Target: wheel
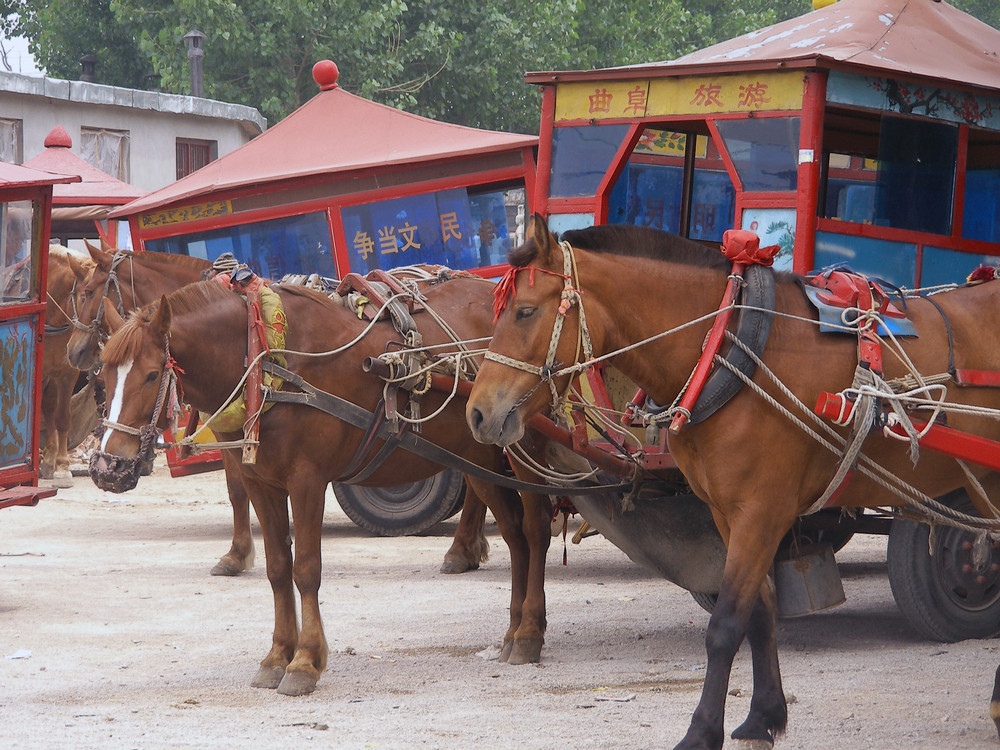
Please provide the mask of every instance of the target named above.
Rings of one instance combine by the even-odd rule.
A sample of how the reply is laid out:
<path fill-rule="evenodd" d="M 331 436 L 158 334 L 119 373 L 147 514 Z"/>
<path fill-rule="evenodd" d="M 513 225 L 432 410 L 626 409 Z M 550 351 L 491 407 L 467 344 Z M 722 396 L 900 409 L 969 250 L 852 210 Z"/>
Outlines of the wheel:
<path fill-rule="evenodd" d="M 713 613 L 718 599 L 718 594 L 713 594 L 689 591 L 689 592 L 696 603 L 709 613 Z"/>
<path fill-rule="evenodd" d="M 438 474 L 419 482 L 387 488 L 366 487 L 334 483 L 334 492 L 341 507 L 349 518 L 360 527 L 380 536 L 397 536 L 417 534 L 454 515 L 461 508 L 464 497 L 465 485 L 463 476 L 455 470 L 447 469 Z"/>
<path fill-rule="evenodd" d="M 1000 634 L 1000 549 L 988 540 L 977 550 L 975 534 L 945 525 L 936 525 L 932 541 L 933 549 L 929 551 L 929 525 L 895 518 L 892 523 L 888 540 L 887 557 L 888 578 L 895 601 L 909 623 L 918 633 L 932 640 L 951 642 L 973 638 L 989 638 Z M 958 490 L 940 499 L 953 508 L 971 514 L 976 512 L 964 490 Z"/>

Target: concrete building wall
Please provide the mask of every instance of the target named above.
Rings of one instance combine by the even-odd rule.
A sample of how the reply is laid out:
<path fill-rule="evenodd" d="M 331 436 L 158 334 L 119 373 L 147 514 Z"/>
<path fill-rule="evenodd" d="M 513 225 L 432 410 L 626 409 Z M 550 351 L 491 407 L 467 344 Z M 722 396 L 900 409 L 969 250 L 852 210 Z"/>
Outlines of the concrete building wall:
<path fill-rule="evenodd" d="M 42 153 L 44 139 L 53 128 L 60 124 L 73 139 L 72 151 L 80 156 L 81 128 L 108 129 L 128 132 L 130 144 L 129 183 L 148 192 L 160 188 L 176 180 L 176 138 L 215 141 L 220 157 L 242 145 L 266 129 L 266 119 L 254 108 L 194 97 L 121 88 L 92 83 L 22 75 L 0 71 L 0 118 L 22 121 L 23 161 Z"/>

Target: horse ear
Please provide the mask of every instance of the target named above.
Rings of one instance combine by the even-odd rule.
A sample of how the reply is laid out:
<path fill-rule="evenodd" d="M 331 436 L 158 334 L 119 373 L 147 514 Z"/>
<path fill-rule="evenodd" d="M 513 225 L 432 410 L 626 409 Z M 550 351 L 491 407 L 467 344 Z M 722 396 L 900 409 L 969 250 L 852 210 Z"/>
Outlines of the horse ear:
<path fill-rule="evenodd" d="M 66 256 L 69 266 L 79 282 L 85 282 L 94 268 L 94 266 L 89 262 L 75 256 L 71 253 L 67 253 Z"/>
<path fill-rule="evenodd" d="M 113 255 L 118 249 L 106 241 L 103 237 L 100 238 L 101 246 L 101 250 L 109 254 Z"/>
<path fill-rule="evenodd" d="M 124 325 L 124 321 L 111 300 L 103 296 L 102 301 L 104 308 L 104 319 L 109 329 L 112 334 Z"/>
<path fill-rule="evenodd" d="M 172 316 L 170 306 L 165 295 L 162 295 L 156 312 L 149 324 L 151 330 L 160 335 L 165 335 L 169 332 Z"/>
<path fill-rule="evenodd" d="M 103 272 L 110 272 L 112 258 L 111 254 L 107 253 L 91 244 L 90 242 L 85 240 L 85 245 L 91 257 Z"/>
<path fill-rule="evenodd" d="M 550 257 L 552 245 L 555 244 L 555 239 L 550 232 L 548 228 L 547 223 L 540 213 L 535 212 L 532 218 L 532 232 L 535 243 L 538 249 L 538 257 L 544 262 L 548 262 Z"/>

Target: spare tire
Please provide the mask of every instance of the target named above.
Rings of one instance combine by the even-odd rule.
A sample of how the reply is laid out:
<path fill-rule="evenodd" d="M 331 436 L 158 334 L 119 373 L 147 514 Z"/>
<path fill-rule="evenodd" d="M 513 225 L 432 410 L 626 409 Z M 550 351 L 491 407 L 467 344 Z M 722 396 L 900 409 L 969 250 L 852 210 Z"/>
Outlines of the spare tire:
<path fill-rule="evenodd" d="M 451 517 L 462 507 L 465 491 L 464 475 L 452 469 L 447 469 L 422 481 L 393 487 L 369 487 L 334 483 L 333 488 L 339 504 L 349 518 L 360 527 L 380 536 L 397 536 L 418 534 L 429 529 L 441 521 Z"/>

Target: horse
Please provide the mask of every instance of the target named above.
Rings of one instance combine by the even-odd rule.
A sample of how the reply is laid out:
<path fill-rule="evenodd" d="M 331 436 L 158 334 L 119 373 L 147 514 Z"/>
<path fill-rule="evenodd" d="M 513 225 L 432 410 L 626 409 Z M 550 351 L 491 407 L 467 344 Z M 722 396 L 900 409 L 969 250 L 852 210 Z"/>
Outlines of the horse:
<path fill-rule="evenodd" d="M 355 454 L 367 461 L 378 455 L 382 440 L 364 441 L 365 432 L 323 411 L 300 404 L 278 402 L 260 416 L 256 463 L 239 465 L 240 474 L 260 522 L 275 610 L 274 641 L 251 684 L 291 696 L 312 692 L 325 668 L 328 651 L 318 603 L 321 570 L 320 543 L 326 485 L 356 470 Z M 107 431 L 95 474 L 103 470 L 104 456 L 135 458 L 141 441 L 130 429 L 156 422 L 167 364 L 174 370 L 186 404 L 210 414 L 226 403 L 240 380 L 247 355 L 247 308 L 244 299 L 211 280 L 182 288 L 121 322 L 110 304 L 105 315 L 117 329 L 101 353 L 112 404 L 108 420 L 127 427 Z M 376 321 L 364 336 L 365 324 L 352 311 L 307 288 L 280 284 L 273 287 L 280 296 L 287 321 L 285 354 L 288 369 L 315 387 L 374 413 L 383 395 L 384 381 L 361 370 L 364 362 L 396 347 L 400 338 L 390 321 Z M 552 504 L 547 495 L 524 494 L 523 504 L 515 491 L 467 473 L 467 487 L 488 505 L 510 550 L 512 584 L 510 616 L 501 658 L 511 664 L 538 662 L 545 628 L 544 562 L 550 539 Z M 437 314 L 420 326 L 424 345 L 443 345 L 439 352 L 457 351 L 451 334 L 437 320 L 444 318 L 459 338 L 473 341 L 491 331 L 490 295 L 493 285 L 478 278 L 458 277 L 423 288 L 420 303 Z M 421 413 L 434 416 L 421 424 L 421 437 L 493 472 L 504 472 L 507 463 L 502 449 L 474 442 L 464 422 L 464 402 L 431 389 L 422 396 Z M 391 486 L 432 476 L 441 466 L 422 456 L 398 449 L 359 484 Z M 295 533 L 295 555 L 291 553 L 288 507 L 290 501 Z M 297 624 L 293 580 L 301 599 L 301 630 Z M 242 433 L 219 433 L 222 440 L 238 439 Z M 308 353 L 331 352 L 357 340 L 344 350 L 320 357 Z M 513 462 L 518 476 L 533 475 Z M 538 442 L 528 434 L 529 451 Z M 409 399 L 401 392 L 399 410 Z"/>
<path fill-rule="evenodd" d="M 731 737 L 770 745 L 786 728 L 787 712 L 777 657 L 775 592 L 769 574 L 779 543 L 798 517 L 826 495 L 841 458 L 807 437 L 775 404 L 790 410 L 797 408 L 791 396 L 777 388 L 764 366 L 810 411 L 820 395 L 850 387 L 858 369 L 858 337 L 820 333 L 797 276 L 778 272 L 774 283 L 775 311 L 761 361 L 744 386 L 712 416 L 669 430 L 668 449 L 696 495 L 707 503 L 728 550 L 720 591 L 706 634 L 707 666 L 701 697 L 679 749 L 723 747 L 724 709 L 733 659 L 744 638 L 751 644 L 754 686 L 748 716 Z M 690 240 L 656 230 L 608 225 L 563 233 L 561 244 L 536 214 L 525 243 L 508 254 L 512 269 L 499 288 L 495 333 L 467 403 L 467 420 L 477 441 L 505 446 L 519 439 L 528 418 L 544 409 L 578 371 L 570 367 L 585 358 L 589 340 L 593 359 L 602 357 L 641 387 L 657 404 L 674 404 L 697 364 L 734 266 L 721 253 Z M 948 372 L 950 352 L 960 367 L 1000 370 L 1000 353 L 991 334 L 1000 328 L 1000 284 L 986 283 L 906 301 L 906 310 L 919 335 L 900 344 L 918 373 Z M 971 483 L 962 468 L 941 453 L 929 453 L 913 463 L 908 442 L 871 438 L 864 444 L 866 456 L 933 498 Z M 858 471 L 829 504 L 841 508 L 901 506 L 907 502 Z M 948 414 L 950 427 L 994 440 L 1000 439 L 1000 422 L 964 414 Z M 1000 407 L 1000 389 L 971 387 L 949 392 L 955 402 L 994 409 Z M 911 373 L 899 358 L 885 356 L 886 380 Z M 988 488 L 997 488 L 997 473 L 973 466 L 969 468 Z M 980 515 L 996 514 L 976 492 L 968 492 Z M 553 335 L 558 319 L 563 333 Z"/>
<path fill-rule="evenodd" d="M 96 265 L 91 260 L 59 245 L 50 245 L 46 295 L 47 299 L 42 368 L 41 427 L 46 436 L 39 468 L 39 477 L 52 480 L 52 485 L 61 488 L 73 487 L 73 479 L 69 468 L 68 437 L 71 427 L 71 400 L 81 372 L 70 364 L 66 355 L 66 348 L 72 326 L 72 313 L 76 287 L 85 283 Z"/>
<path fill-rule="evenodd" d="M 111 333 L 103 319 L 103 296 L 112 296 L 124 314 L 157 300 L 162 295 L 203 279 L 213 267 L 209 261 L 193 257 L 169 254 L 119 252 L 102 241 L 100 249 L 87 242 L 87 248 L 97 267 L 86 285 L 78 286 L 77 315 L 67 348 L 69 361 L 81 369 L 88 369 L 97 363 L 101 346 Z M 253 568 L 255 552 L 250 522 L 250 502 L 239 478 L 239 469 L 230 453 L 223 450 L 222 455 L 229 498 L 233 511 L 233 538 L 230 548 L 210 570 L 216 576 L 236 576 Z M 451 546 L 445 556 L 440 572 L 456 574 L 477 569 L 488 557 L 489 544 L 485 536 L 486 506 L 467 495 Z"/>

